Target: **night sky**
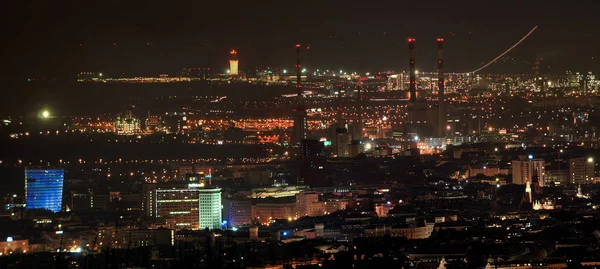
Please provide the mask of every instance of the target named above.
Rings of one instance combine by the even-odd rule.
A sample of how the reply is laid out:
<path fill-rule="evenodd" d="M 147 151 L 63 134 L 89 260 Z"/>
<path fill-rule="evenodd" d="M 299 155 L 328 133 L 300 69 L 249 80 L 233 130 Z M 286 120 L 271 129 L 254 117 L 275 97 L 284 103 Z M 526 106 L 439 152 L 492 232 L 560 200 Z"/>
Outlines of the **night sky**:
<path fill-rule="evenodd" d="M 353 71 L 401 70 L 407 67 L 406 37 L 411 36 L 417 38 L 417 69 L 434 71 L 437 36 L 446 38 L 446 65 L 448 71 L 462 72 L 471 71 L 493 58 L 512 45 L 537 24 L 539 29 L 500 63 L 490 67 L 488 72 L 529 72 L 535 57 L 544 57 L 554 72 L 599 70 L 600 64 L 600 24 L 597 16 L 600 9 L 599 1 L 390 1 L 236 1 L 133 1 L 3 1 L 2 13 L 3 51 L 3 75 L 12 79 L 34 77 L 72 77 L 79 71 L 104 72 L 108 77 L 120 74 L 141 75 L 175 72 L 184 67 L 210 67 L 225 70 L 228 49 L 238 49 L 242 70 L 249 70 L 257 65 L 294 66 L 294 44 L 300 43 L 304 46 L 303 55 L 306 68 L 332 68 Z"/>

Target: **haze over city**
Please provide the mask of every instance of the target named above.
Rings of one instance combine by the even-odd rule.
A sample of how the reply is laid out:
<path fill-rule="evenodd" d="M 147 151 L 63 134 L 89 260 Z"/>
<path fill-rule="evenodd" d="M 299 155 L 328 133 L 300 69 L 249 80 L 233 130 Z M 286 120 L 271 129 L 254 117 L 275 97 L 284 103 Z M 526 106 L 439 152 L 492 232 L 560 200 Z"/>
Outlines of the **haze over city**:
<path fill-rule="evenodd" d="M 6 2 L 1 17 L 4 34 L 0 107 L 0 268 L 507 268 L 594 268 L 600 265 L 600 158 L 598 129 L 600 125 L 600 32 L 596 20 L 600 5 L 594 1 L 565 2 L 555 1 L 381 1 L 376 3 L 353 1 L 220 1 L 141 1 L 63 2 Z"/>

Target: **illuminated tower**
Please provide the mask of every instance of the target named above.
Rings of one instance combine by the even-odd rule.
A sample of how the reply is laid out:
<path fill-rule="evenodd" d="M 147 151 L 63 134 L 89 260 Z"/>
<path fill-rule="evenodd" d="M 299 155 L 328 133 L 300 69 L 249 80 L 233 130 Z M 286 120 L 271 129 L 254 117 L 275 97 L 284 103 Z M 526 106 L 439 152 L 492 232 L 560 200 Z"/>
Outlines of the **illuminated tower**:
<path fill-rule="evenodd" d="M 307 137 L 307 118 L 306 111 L 302 94 L 302 89 L 301 72 L 302 68 L 300 58 L 300 44 L 296 44 L 296 53 L 297 59 L 296 68 L 296 72 L 297 86 L 296 84 L 297 92 L 297 106 L 294 117 L 294 129 L 292 137 L 292 143 L 298 144 Z"/>
<path fill-rule="evenodd" d="M 531 184 L 528 180 L 526 183 L 525 193 L 526 191 L 526 196 L 528 200 L 527 202 L 531 203 L 533 201 L 532 196 L 532 191 Z"/>
<path fill-rule="evenodd" d="M 409 88 L 410 94 L 410 101 L 415 103 L 416 99 L 416 78 L 415 57 L 415 39 L 413 38 L 408 38 L 409 52 L 409 70 L 410 84 Z"/>
<path fill-rule="evenodd" d="M 237 56 L 237 51 L 235 50 L 231 50 L 230 53 L 230 57 L 229 61 L 230 69 L 229 75 L 233 76 L 237 76 L 238 74 L 238 64 L 239 64 Z"/>
<path fill-rule="evenodd" d="M 438 110 L 439 114 L 438 115 L 438 133 L 440 137 L 444 137 L 446 130 L 446 112 L 444 90 L 444 77 L 443 66 L 444 62 L 443 57 L 443 48 L 444 38 L 437 38 L 438 48 L 438 103 L 439 101 Z"/>
<path fill-rule="evenodd" d="M 338 88 L 338 105 L 336 119 L 336 123 L 337 125 L 335 131 L 335 154 L 339 157 L 346 157 L 348 153 L 348 130 L 342 116 L 341 92 Z"/>

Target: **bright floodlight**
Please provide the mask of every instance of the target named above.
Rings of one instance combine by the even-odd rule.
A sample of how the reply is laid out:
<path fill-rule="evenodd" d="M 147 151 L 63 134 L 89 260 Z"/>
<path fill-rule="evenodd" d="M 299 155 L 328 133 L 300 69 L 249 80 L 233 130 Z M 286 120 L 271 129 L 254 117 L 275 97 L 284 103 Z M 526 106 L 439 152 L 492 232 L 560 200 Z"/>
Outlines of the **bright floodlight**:
<path fill-rule="evenodd" d="M 45 118 L 49 118 L 50 114 L 49 111 L 46 110 L 42 112 L 42 117 Z"/>
<path fill-rule="evenodd" d="M 586 160 L 590 163 L 594 163 L 592 162 L 594 161 L 592 157 L 590 157 Z"/>
<path fill-rule="evenodd" d="M 528 159 L 531 159 L 529 160 L 533 159 L 533 155 L 529 154 L 531 155 L 528 155 Z"/>

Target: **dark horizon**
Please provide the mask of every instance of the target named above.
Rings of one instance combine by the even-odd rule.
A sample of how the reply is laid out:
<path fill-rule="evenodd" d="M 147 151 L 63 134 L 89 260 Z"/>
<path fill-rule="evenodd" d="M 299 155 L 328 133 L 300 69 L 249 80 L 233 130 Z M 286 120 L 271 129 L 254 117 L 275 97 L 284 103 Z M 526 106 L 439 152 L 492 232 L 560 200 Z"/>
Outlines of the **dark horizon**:
<path fill-rule="evenodd" d="M 599 70 L 600 29 L 589 27 L 594 24 L 594 13 L 600 5 L 592 0 L 572 5 L 535 1 L 525 3 L 513 2 L 498 4 L 464 1 L 459 4 L 440 1 L 436 4 L 413 2 L 375 4 L 307 1 L 297 4 L 268 1 L 253 3 L 230 1 L 223 3 L 197 3 L 184 1 L 173 3 L 154 1 L 144 4 L 107 1 L 99 3 L 75 2 L 71 5 L 33 1 L 29 3 L 8 3 L 3 16 L 6 39 L 4 46 L 5 75 L 10 79 L 43 78 L 71 78 L 80 71 L 102 72 L 108 76 L 129 75 L 148 75 L 176 72 L 185 67 L 208 67 L 225 70 L 229 49 L 234 48 L 239 52 L 241 70 L 249 70 L 259 65 L 285 66 L 294 67 L 294 44 L 302 43 L 304 64 L 308 68 L 345 69 L 358 72 L 407 69 L 406 36 L 416 37 L 417 69 L 435 70 L 436 37 L 446 38 L 446 71 L 451 72 L 468 72 L 491 60 L 518 40 L 534 26 L 539 25 L 539 29 L 497 64 L 491 66 L 486 72 L 529 72 L 536 58 L 543 57 L 553 72 Z"/>

